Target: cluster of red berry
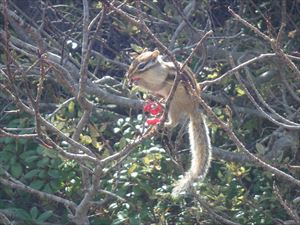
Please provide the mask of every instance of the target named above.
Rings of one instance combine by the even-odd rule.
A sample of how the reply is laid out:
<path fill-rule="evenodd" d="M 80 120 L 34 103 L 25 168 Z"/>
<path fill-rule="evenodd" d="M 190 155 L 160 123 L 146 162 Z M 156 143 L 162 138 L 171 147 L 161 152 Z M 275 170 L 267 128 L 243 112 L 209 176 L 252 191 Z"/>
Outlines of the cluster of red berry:
<path fill-rule="evenodd" d="M 148 99 L 143 109 L 145 113 L 146 112 L 149 112 L 152 116 L 156 116 L 153 118 L 148 118 L 146 121 L 148 125 L 154 125 L 158 124 L 161 120 L 161 118 L 160 116 L 163 111 L 163 106 L 158 102 L 156 102 L 149 100 Z"/>

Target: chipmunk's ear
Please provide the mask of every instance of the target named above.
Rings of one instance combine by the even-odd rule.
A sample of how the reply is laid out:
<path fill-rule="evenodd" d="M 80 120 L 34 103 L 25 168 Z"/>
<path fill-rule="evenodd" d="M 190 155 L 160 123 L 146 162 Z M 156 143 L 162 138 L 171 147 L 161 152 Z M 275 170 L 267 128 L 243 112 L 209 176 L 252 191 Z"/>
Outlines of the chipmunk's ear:
<path fill-rule="evenodd" d="M 159 50 L 154 50 L 151 55 L 153 58 L 157 58 L 160 53 Z"/>
<path fill-rule="evenodd" d="M 141 53 L 147 52 L 148 50 L 148 48 L 144 48 L 142 52 Z"/>

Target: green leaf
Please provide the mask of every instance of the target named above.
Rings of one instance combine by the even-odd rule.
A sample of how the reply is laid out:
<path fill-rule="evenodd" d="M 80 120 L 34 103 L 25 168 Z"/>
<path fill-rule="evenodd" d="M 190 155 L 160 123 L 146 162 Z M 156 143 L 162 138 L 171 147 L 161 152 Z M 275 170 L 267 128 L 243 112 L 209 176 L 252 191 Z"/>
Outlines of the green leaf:
<path fill-rule="evenodd" d="M 37 218 L 38 212 L 38 211 L 37 207 L 32 207 L 30 211 L 30 212 L 32 219 L 33 219 Z"/>
<path fill-rule="evenodd" d="M 239 87 L 236 87 L 235 90 L 237 92 L 237 96 L 241 96 L 245 95 L 245 91 Z"/>
<path fill-rule="evenodd" d="M 22 138 L 20 139 L 15 140 L 20 144 L 24 144 L 23 145 L 29 142 L 29 140 L 25 138 L 23 140 Z"/>
<path fill-rule="evenodd" d="M 48 175 L 54 178 L 60 178 L 60 174 L 61 175 L 60 171 L 56 170 L 49 170 L 48 173 Z"/>
<path fill-rule="evenodd" d="M 132 217 L 130 217 L 130 224 L 133 225 L 137 225 L 141 224 L 141 221 L 139 213 L 138 215 L 136 215 Z"/>
<path fill-rule="evenodd" d="M 216 72 L 211 73 L 213 74 L 209 74 L 208 73 L 207 78 L 212 79 L 217 78 L 218 77 L 218 73 Z"/>
<path fill-rule="evenodd" d="M 80 134 L 80 138 L 81 142 L 82 143 L 86 145 L 91 144 L 93 140 L 92 139 L 90 136 L 86 135 L 84 135 Z"/>
<path fill-rule="evenodd" d="M 135 163 L 134 162 L 128 170 L 128 174 L 131 175 L 138 167 L 139 166 Z"/>
<path fill-rule="evenodd" d="M 14 156 L 13 154 L 9 160 L 9 164 L 12 165 L 16 164 L 17 162 L 16 163 L 17 159 L 15 153 Z"/>
<path fill-rule="evenodd" d="M 37 162 L 37 167 L 42 167 L 40 168 L 48 167 L 49 163 L 49 158 L 46 158 L 46 157 L 42 159 Z"/>
<path fill-rule="evenodd" d="M 42 186 L 43 188 L 44 182 L 45 181 L 39 180 L 34 180 L 34 182 L 33 180 L 29 186 L 32 188 L 39 190 L 41 190 Z"/>
<path fill-rule="evenodd" d="M 127 142 L 126 138 L 122 137 L 120 140 L 119 145 L 120 148 L 124 148 L 127 144 Z"/>
<path fill-rule="evenodd" d="M 32 220 L 31 216 L 28 212 L 23 209 L 19 208 L 8 208 L 7 210 L 13 214 L 13 215 L 19 219 L 20 219 L 24 221 L 30 221 Z"/>
<path fill-rule="evenodd" d="M 152 161 L 152 157 L 150 155 L 146 155 L 143 159 L 143 161 L 145 165 L 149 165 Z"/>
<path fill-rule="evenodd" d="M 55 125 L 55 127 L 59 130 L 61 130 L 66 127 L 66 123 L 64 122 L 62 122 L 56 121 L 54 125 Z"/>
<path fill-rule="evenodd" d="M 31 156 L 36 154 L 36 151 L 34 150 L 27 150 L 29 151 L 25 151 L 19 155 L 20 158 L 24 160 L 27 160 L 25 159 Z"/>
<path fill-rule="evenodd" d="M 30 179 L 36 176 L 37 176 L 40 171 L 39 169 L 34 169 L 30 171 L 24 175 L 25 180 L 26 179 Z"/>
<path fill-rule="evenodd" d="M 132 44 L 130 45 L 133 50 L 138 53 L 142 53 L 144 49 L 142 47 L 135 44 Z"/>
<path fill-rule="evenodd" d="M 267 149 L 267 148 L 260 143 L 256 143 L 256 150 L 262 155 L 264 155 L 266 153 Z"/>
<path fill-rule="evenodd" d="M 53 191 L 50 185 L 51 184 L 46 184 L 42 190 L 44 192 L 51 194 L 53 194 Z"/>
<path fill-rule="evenodd" d="M 41 223 L 44 222 L 53 215 L 53 211 L 47 211 L 43 213 L 37 218 L 37 222 Z"/>
<path fill-rule="evenodd" d="M 54 158 L 54 159 L 58 158 L 57 154 L 58 153 L 52 150 L 44 149 L 43 154 L 45 156 L 49 157 L 50 158 Z"/>
<path fill-rule="evenodd" d="M 42 179 L 43 180 L 47 178 L 45 177 L 48 177 L 47 171 L 45 170 L 39 170 L 39 172 L 38 177 Z"/>
<path fill-rule="evenodd" d="M 100 1 L 96 3 L 95 8 L 100 9 L 104 8 L 103 7 L 103 5 Z"/>
<path fill-rule="evenodd" d="M 2 143 L 3 141 L 5 144 L 12 143 L 16 140 L 13 138 L 7 137 L 5 138 L 1 139 L 3 138 L 0 139 Z"/>
<path fill-rule="evenodd" d="M 30 156 L 24 159 L 26 163 L 31 163 L 39 159 L 41 157 L 37 155 L 32 155 L 34 156 Z"/>
<path fill-rule="evenodd" d="M 73 113 L 75 108 L 75 104 L 74 101 L 71 101 L 68 105 L 68 112 Z"/>
<path fill-rule="evenodd" d="M 99 131 L 95 128 L 97 127 L 91 126 L 89 126 L 90 133 L 91 137 L 99 137 L 100 135 Z M 107 125 L 102 126 L 104 125 L 101 126 L 104 127 L 104 131 L 106 129 Z"/>
<path fill-rule="evenodd" d="M 17 178 L 21 176 L 22 172 L 23 172 L 22 167 L 19 163 L 16 163 L 12 165 L 10 171 L 11 169 L 12 176 Z"/>
<path fill-rule="evenodd" d="M 95 138 L 92 138 L 92 144 L 96 149 L 100 149 L 102 145 L 102 143 L 97 141 Z"/>
<path fill-rule="evenodd" d="M 3 169 L 0 165 L 0 176 L 4 175 L 5 174 L 5 170 L 3 170 Z"/>
<path fill-rule="evenodd" d="M 117 216 L 118 218 L 117 219 L 113 221 L 112 225 L 115 225 L 124 224 L 128 219 L 127 215 L 123 212 L 122 211 L 118 213 Z"/>
<path fill-rule="evenodd" d="M 58 190 L 60 186 L 58 182 L 56 181 L 51 181 L 50 183 L 50 187 L 55 190 Z"/>
<path fill-rule="evenodd" d="M 0 161 L 4 162 L 8 162 L 10 158 L 11 158 L 13 153 L 9 151 L 3 150 L 4 151 L 0 152 Z"/>

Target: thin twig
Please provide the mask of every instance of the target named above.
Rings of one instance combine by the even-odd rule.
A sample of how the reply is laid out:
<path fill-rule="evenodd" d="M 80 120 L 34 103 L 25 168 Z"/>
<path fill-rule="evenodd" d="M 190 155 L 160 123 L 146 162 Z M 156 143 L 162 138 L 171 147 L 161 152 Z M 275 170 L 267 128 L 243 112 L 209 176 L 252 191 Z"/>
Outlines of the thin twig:
<path fill-rule="evenodd" d="M 192 193 L 194 198 L 199 202 L 201 207 L 202 207 L 207 211 L 209 216 L 213 219 L 222 223 L 222 224 L 231 225 L 241 225 L 241 224 L 234 222 L 218 214 L 210 207 L 208 203 L 201 199 L 200 195 L 195 192 L 197 191 L 193 191 Z"/>
<path fill-rule="evenodd" d="M 49 122 L 39 114 L 37 116 L 38 121 L 39 119 L 41 123 L 41 124 L 45 126 L 46 129 L 55 133 L 56 134 L 65 141 L 67 142 L 76 149 L 79 150 L 80 150 L 87 154 L 88 156 L 93 158 L 94 157 L 94 153 L 92 153 L 90 149 L 78 142 L 77 142 L 71 138 L 66 135 Z M 4 90 L 15 103 L 21 110 L 33 116 L 35 116 L 35 113 L 33 109 L 25 104 L 15 95 L 4 86 L 5 85 L 0 84 L 0 89 Z"/>
<path fill-rule="evenodd" d="M 299 104 L 300 102 L 300 98 L 296 92 L 294 91 L 293 87 L 292 87 L 287 79 L 287 77 L 284 73 L 284 70 L 281 68 L 280 67 L 279 74 L 281 79 L 287 90 L 295 101 L 296 100 Z"/>
<path fill-rule="evenodd" d="M 0 137 L 12 137 L 18 139 L 22 138 L 29 139 L 34 138 L 38 136 L 37 134 L 15 134 L 7 132 L 4 130 L 0 128 Z"/>
<path fill-rule="evenodd" d="M 223 81 L 223 79 L 227 78 L 228 76 L 233 74 L 237 71 L 250 64 L 254 63 L 263 59 L 267 59 L 272 58 L 277 55 L 273 54 L 275 53 L 265 53 L 267 54 L 262 54 L 249 60 L 245 62 L 240 64 L 232 69 L 226 72 L 219 77 L 215 79 L 211 80 L 204 81 L 199 84 L 202 86 L 208 86 L 214 84 L 218 84 Z"/>
<path fill-rule="evenodd" d="M 296 65 L 295 65 L 283 51 L 278 44 L 278 42 L 272 38 L 271 38 L 263 33 L 257 28 L 244 19 L 242 18 L 232 10 L 229 7 L 229 12 L 240 22 L 245 26 L 252 30 L 253 32 L 268 42 L 271 46 L 273 50 L 279 58 L 281 58 L 286 65 L 296 74 L 299 79 L 300 77 L 300 72 Z M 283 20 L 282 29 L 284 28 L 284 18 Z"/>
<path fill-rule="evenodd" d="M 274 181 L 273 188 L 274 192 L 278 199 L 280 203 L 283 207 L 289 216 L 294 220 L 296 224 L 300 224 L 300 220 L 299 215 L 298 215 L 296 210 L 292 209 L 292 208 L 288 203 L 287 201 L 283 199 L 282 195 L 280 193 L 279 189 L 275 183 Z"/>
<path fill-rule="evenodd" d="M 72 97 L 68 99 L 62 103 L 58 105 L 58 106 L 52 113 L 47 115 L 46 118 L 47 119 L 49 119 L 58 113 L 61 109 L 69 104 L 70 104 L 70 102 L 75 100 L 75 97 Z"/>
<path fill-rule="evenodd" d="M 296 179 L 292 176 L 270 165 L 259 158 L 250 152 L 238 138 L 234 132 L 232 131 L 231 127 L 219 119 L 219 118 L 214 112 L 206 103 L 205 101 L 192 90 L 191 90 L 197 98 L 199 103 L 203 108 L 205 111 L 207 116 L 209 117 L 226 132 L 230 139 L 234 142 L 236 146 L 248 156 L 250 161 L 256 165 L 265 169 L 273 173 L 284 180 L 288 181 L 298 186 L 300 186 L 300 180 Z"/>
<path fill-rule="evenodd" d="M 189 3 L 184 10 L 181 10 L 179 5 L 178 0 L 172 0 L 173 4 L 177 11 L 180 15 L 184 21 L 189 27 L 193 32 L 197 32 L 197 31 L 189 21 L 188 18 L 190 15 L 192 10 L 194 10 L 196 2 L 195 1 L 195 0 L 190 1 Z M 184 14 L 186 10 L 187 11 L 189 12 L 186 12 L 186 15 Z"/>
<path fill-rule="evenodd" d="M 60 203 L 72 209 L 74 209 L 76 208 L 76 204 L 73 202 L 69 200 L 62 198 L 58 196 L 54 195 L 39 191 L 30 187 L 25 185 L 19 181 L 17 183 L 8 179 L 6 179 L 2 177 L 0 177 L 0 183 L 11 188 L 24 191 L 25 192 L 32 194 L 42 199 L 45 199 L 59 203 Z M 4 172 L 2 168 L 0 168 L 1 171 Z M 5 170 L 5 174 L 9 174 L 6 172 Z"/>
<path fill-rule="evenodd" d="M 250 72 L 246 66 L 246 68 L 247 78 L 250 85 L 253 90 L 261 103 L 272 113 L 273 113 L 273 115 L 277 117 L 281 120 L 290 125 L 295 126 L 300 128 L 300 124 L 296 123 L 285 118 L 279 114 L 264 100 L 262 96 L 259 92 L 255 86 L 254 82 L 250 73 Z"/>
<path fill-rule="evenodd" d="M 266 116 L 266 118 L 277 125 L 281 126 L 287 129 L 294 130 L 299 130 L 300 128 L 300 126 L 298 125 L 291 125 L 280 122 L 276 120 L 262 109 L 258 104 L 245 85 L 242 81 L 240 75 L 238 71 L 236 71 L 235 74 L 236 77 L 239 82 L 242 86 L 246 94 L 250 100 L 253 104 L 259 111 L 260 112 Z M 229 55 L 229 59 L 230 63 L 233 68 L 236 68 L 235 63 L 234 63 L 232 55 Z"/>
<path fill-rule="evenodd" d="M 12 223 L 6 216 L 3 212 L 0 211 L 0 222 L 4 224 L 2 225 L 11 225 Z"/>
<path fill-rule="evenodd" d="M 287 10 L 286 5 L 286 0 L 282 0 L 281 3 L 282 1 L 281 10 L 281 25 L 277 35 L 276 42 L 276 46 L 280 47 L 281 45 L 282 40 L 283 36 L 284 33 L 283 33 L 286 26 L 287 13 L 286 10 Z"/>
<path fill-rule="evenodd" d="M 200 40 L 196 45 L 192 52 L 191 53 L 181 66 L 181 70 L 180 68 L 181 72 L 185 66 L 186 65 L 189 63 L 194 55 L 202 45 L 203 48 L 203 44 L 204 42 L 207 38 L 209 36 L 213 34 L 213 31 L 211 30 L 207 32 L 206 32 Z"/>
<path fill-rule="evenodd" d="M 183 20 L 180 23 L 173 34 L 169 44 L 169 48 L 172 49 L 174 48 L 175 42 L 177 37 L 184 28 L 186 24 L 188 25 L 193 32 L 197 32 L 196 30 L 191 24 L 188 19 L 195 7 L 195 0 L 190 1 L 189 3 L 182 12 L 182 11 L 179 6 L 177 0 L 172 0 L 173 4 L 177 11 L 181 16 Z"/>
<path fill-rule="evenodd" d="M 82 61 L 80 69 L 80 74 L 79 89 L 77 97 L 77 99 L 82 99 L 85 92 L 85 89 L 87 81 L 88 65 L 88 59 L 89 61 L 88 54 L 89 32 L 88 28 L 89 24 L 89 9 L 88 2 L 87 0 L 83 0 L 83 22 L 82 41 L 82 47 L 81 51 Z"/>
<path fill-rule="evenodd" d="M 114 160 L 120 159 L 122 157 L 128 154 L 134 150 L 132 149 L 134 149 L 145 140 L 146 140 L 152 137 L 156 134 L 156 132 L 151 126 L 145 133 L 145 134 L 140 137 L 136 140 L 131 143 L 127 144 L 122 150 L 118 152 L 113 155 L 107 157 L 101 160 L 101 164 L 105 165 L 110 162 Z"/>

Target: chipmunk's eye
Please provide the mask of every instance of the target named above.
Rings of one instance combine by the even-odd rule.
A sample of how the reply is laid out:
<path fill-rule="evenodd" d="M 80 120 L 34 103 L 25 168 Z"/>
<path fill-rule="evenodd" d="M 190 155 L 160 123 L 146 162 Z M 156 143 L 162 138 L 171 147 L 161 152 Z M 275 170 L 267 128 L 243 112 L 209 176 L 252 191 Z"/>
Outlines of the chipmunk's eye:
<path fill-rule="evenodd" d="M 146 62 L 143 62 L 139 64 L 137 68 L 139 69 L 137 70 L 141 70 L 144 69 L 147 64 Z"/>

